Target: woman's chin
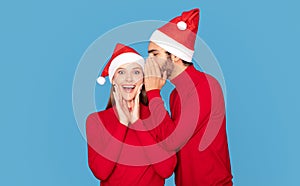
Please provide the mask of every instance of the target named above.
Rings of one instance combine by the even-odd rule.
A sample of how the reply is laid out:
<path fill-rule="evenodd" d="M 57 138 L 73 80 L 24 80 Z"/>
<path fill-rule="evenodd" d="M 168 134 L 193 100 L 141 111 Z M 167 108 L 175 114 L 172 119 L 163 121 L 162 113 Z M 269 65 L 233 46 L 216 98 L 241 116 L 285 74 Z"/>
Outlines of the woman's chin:
<path fill-rule="evenodd" d="M 129 93 L 131 94 L 126 94 L 122 96 L 124 100 L 129 102 L 134 100 L 135 96 L 135 94 Z"/>

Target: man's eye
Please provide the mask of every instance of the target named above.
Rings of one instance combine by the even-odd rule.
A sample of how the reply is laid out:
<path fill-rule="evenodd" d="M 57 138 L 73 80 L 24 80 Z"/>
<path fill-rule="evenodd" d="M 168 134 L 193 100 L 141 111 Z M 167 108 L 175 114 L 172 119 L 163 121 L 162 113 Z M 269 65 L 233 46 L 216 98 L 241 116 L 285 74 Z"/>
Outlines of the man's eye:
<path fill-rule="evenodd" d="M 150 54 L 150 56 L 157 56 L 159 54 L 157 53 L 152 52 L 148 54 Z"/>

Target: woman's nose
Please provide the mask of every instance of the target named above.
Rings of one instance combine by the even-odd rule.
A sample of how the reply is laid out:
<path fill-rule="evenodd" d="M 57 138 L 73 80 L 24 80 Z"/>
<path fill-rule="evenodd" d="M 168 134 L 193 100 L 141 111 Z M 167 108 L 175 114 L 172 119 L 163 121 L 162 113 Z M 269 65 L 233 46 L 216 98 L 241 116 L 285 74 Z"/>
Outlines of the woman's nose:
<path fill-rule="evenodd" d="M 124 79 L 128 82 L 131 82 L 133 79 L 131 74 L 129 73 L 126 74 L 126 79 Z"/>

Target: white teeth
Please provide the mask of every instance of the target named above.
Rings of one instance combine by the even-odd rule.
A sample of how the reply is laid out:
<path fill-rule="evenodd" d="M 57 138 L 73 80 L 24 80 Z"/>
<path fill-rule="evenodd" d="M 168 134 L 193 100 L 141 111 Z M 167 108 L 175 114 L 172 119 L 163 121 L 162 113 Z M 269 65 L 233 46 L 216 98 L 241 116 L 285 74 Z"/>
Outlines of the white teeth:
<path fill-rule="evenodd" d="M 130 85 L 126 86 L 121 86 L 124 88 L 130 88 L 132 89 L 136 86 L 132 85 L 130 87 Z"/>

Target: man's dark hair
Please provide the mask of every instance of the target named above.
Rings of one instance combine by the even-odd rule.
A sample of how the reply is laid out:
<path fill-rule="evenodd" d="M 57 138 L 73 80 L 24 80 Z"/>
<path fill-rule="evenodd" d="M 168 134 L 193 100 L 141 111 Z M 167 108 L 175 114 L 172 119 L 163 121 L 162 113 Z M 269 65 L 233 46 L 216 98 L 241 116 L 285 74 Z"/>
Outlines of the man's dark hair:
<path fill-rule="evenodd" d="M 185 66 L 189 66 L 194 64 L 192 62 L 188 62 L 183 60 L 182 61 Z"/>
<path fill-rule="evenodd" d="M 184 65 L 187 66 L 193 65 L 193 63 L 192 62 L 188 62 L 181 59 Z M 170 57 L 171 57 L 171 53 L 167 51 L 166 50 L 166 54 Z"/>

